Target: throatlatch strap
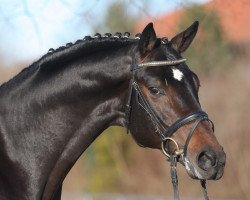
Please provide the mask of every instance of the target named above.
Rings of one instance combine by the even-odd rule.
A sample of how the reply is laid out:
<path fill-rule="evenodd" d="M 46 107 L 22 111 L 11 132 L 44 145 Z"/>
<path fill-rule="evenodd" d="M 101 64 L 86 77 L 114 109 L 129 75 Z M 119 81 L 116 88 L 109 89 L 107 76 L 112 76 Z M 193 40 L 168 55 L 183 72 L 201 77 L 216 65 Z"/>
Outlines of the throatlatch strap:
<path fill-rule="evenodd" d="M 133 89 L 133 84 L 135 77 L 135 70 L 137 66 L 136 64 L 135 53 L 134 53 L 132 57 L 132 62 L 130 66 L 130 69 L 132 73 L 132 76 L 130 80 L 129 87 L 128 96 L 126 105 L 125 110 L 126 119 L 127 133 L 129 133 L 130 126 L 130 122 L 131 108 L 131 101 Z"/>

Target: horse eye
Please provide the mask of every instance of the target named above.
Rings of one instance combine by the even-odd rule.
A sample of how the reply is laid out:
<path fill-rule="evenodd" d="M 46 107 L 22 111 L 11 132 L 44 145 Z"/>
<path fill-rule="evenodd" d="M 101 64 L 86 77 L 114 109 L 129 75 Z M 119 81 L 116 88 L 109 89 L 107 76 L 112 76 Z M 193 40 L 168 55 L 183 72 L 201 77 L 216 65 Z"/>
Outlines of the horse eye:
<path fill-rule="evenodd" d="M 160 94 L 160 92 L 158 88 L 154 87 L 149 87 L 149 90 L 151 94 L 156 95 Z"/>

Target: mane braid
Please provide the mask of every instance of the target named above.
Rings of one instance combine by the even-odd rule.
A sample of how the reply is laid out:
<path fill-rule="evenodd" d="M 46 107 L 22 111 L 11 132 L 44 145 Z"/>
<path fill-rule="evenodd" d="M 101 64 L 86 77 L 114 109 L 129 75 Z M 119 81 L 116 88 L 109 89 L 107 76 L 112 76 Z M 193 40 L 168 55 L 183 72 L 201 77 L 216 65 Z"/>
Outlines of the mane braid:
<path fill-rule="evenodd" d="M 58 62 L 62 62 L 66 61 L 75 57 L 82 56 L 85 54 L 89 54 L 94 52 L 97 51 L 111 47 L 127 46 L 127 45 L 132 43 L 135 42 L 135 39 L 125 38 L 103 37 L 97 38 L 99 37 L 93 38 L 89 37 L 91 36 L 87 36 L 84 38 L 88 37 L 88 39 L 84 40 L 79 40 L 74 43 L 75 44 L 69 43 L 66 44 L 68 45 L 59 48 L 53 51 L 53 49 L 50 49 L 48 53 L 44 55 L 41 59 L 39 59 L 36 63 L 41 69 L 44 66 L 48 67 L 48 65 L 54 64 Z"/>

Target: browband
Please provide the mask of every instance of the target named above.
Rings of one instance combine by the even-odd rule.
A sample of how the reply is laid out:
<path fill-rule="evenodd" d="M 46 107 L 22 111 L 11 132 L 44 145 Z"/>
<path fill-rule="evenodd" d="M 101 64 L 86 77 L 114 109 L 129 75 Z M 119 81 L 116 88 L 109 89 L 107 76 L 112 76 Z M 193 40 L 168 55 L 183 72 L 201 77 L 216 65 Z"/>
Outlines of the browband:
<path fill-rule="evenodd" d="M 135 48 L 133 54 L 132 53 L 132 58 L 131 69 L 129 70 L 133 71 L 137 70 L 141 68 L 151 67 L 155 67 L 162 66 L 162 67 L 167 66 L 171 66 L 178 65 L 185 62 L 187 60 L 184 58 L 182 58 L 174 60 L 169 60 L 157 61 L 153 61 L 142 63 L 137 64 L 136 61 L 136 54 L 137 48 Z M 134 74 L 132 74 L 132 79 L 134 78 Z"/>
<path fill-rule="evenodd" d="M 136 69 L 147 67 L 162 66 L 177 65 L 182 63 L 186 61 L 186 59 L 180 59 L 176 60 L 172 60 L 160 61 L 156 61 L 143 63 L 137 64 L 137 68 Z"/>

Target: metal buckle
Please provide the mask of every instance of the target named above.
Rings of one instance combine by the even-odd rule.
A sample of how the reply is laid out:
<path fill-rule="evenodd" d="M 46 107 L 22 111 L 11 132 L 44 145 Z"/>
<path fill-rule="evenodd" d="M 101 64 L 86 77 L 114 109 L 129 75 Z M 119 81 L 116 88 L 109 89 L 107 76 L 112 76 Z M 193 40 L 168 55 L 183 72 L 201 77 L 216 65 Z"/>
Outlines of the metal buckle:
<path fill-rule="evenodd" d="M 183 154 L 183 149 L 180 149 L 178 144 L 174 139 L 170 137 L 166 137 L 162 143 L 161 145 L 163 154 L 167 156 L 169 158 L 172 156 L 177 157 Z M 176 148 L 176 149 L 173 155 L 169 154 L 166 150 L 165 147 L 166 143 L 169 139 L 171 141 L 175 144 Z"/>

